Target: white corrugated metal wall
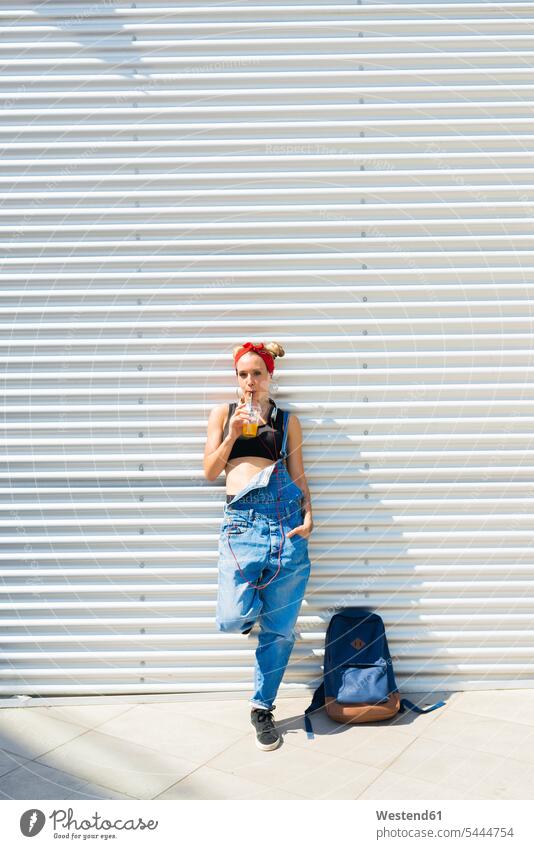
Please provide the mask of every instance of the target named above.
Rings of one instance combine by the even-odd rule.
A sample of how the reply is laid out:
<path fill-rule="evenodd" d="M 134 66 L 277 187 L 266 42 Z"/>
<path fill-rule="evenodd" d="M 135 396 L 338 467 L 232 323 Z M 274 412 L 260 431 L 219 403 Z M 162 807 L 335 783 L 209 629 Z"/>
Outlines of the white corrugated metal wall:
<path fill-rule="evenodd" d="M 319 673 L 325 624 L 335 604 L 369 605 L 386 621 L 400 685 L 411 690 L 532 686 L 534 496 L 531 299 L 533 288 L 534 2 L 311 3 L 94 2 L 12 2 L 0 11 L 3 72 L 1 79 L 1 355 L 4 377 L 0 656 L 0 694 L 70 694 L 247 690 L 252 679 L 254 641 L 215 632 L 217 539 L 224 499 L 223 478 L 209 485 L 201 470 L 209 408 L 234 396 L 230 348 L 246 338 L 279 340 L 288 351 L 278 368 L 279 404 L 299 414 L 305 434 L 304 458 L 317 522 L 309 547 L 314 569 L 284 687 L 304 687 Z"/>

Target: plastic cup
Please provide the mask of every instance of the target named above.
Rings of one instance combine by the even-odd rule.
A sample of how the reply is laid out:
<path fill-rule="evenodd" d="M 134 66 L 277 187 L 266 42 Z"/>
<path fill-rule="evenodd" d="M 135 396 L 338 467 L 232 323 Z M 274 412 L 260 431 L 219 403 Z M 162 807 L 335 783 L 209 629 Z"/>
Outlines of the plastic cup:
<path fill-rule="evenodd" d="M 247 406 L 247 412 L 249 412 L 250 419 L 249 422 L 244 422 L 242 426 L 242 436 L 246 438 L 254 437 L 256 436 L 261 416 L 261 406 L 257 404 L 253 404 L 251 409 Z"/>

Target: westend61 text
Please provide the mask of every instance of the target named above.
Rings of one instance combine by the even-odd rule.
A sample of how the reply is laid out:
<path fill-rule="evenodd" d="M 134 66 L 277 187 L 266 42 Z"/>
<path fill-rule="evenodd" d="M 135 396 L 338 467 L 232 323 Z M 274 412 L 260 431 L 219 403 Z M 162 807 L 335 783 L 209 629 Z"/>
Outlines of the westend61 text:
<path fill-rule="evenodd" d="M 377 819 L 382 820 L 434 820 L 436 819 L 441 820 L 442 810 L 435 811 L 433 810 L 425 810 L 421 812 L 400 811 L 392 812 L 381 810 L 376 810 Z"/>

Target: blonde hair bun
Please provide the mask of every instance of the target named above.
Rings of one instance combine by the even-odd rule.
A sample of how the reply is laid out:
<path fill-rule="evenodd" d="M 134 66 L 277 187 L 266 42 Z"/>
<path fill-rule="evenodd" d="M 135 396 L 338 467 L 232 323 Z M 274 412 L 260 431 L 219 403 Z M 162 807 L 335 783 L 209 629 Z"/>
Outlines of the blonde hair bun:
<path fill-rule="evenodd" d="M 265 344 L 264 347 L 274 358 L 281 357 L 285 356 L 285 351 L 281 345 L 276 342 L 272 341 Z"/>

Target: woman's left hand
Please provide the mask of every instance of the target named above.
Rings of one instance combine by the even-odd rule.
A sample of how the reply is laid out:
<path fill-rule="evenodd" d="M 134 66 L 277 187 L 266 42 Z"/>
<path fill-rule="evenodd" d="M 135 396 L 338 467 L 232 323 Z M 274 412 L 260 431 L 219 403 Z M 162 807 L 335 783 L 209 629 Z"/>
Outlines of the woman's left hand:
<path fill-rule="evenodd" d="M 288 538 L 296 534 L 301 536 L 304 538 L 308 538 L 313 530 L 313 523 L 305 522 L 293 529 L 286 534 Z"/>

